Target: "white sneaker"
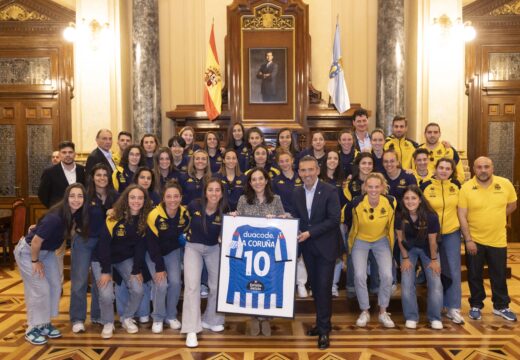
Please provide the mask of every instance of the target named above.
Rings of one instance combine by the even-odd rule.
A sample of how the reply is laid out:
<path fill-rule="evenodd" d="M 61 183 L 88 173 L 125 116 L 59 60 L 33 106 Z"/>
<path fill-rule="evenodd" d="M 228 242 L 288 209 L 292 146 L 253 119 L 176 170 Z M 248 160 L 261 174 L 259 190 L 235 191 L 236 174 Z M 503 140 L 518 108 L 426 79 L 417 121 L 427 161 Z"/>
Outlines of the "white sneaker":
<path fill-rule="evenodd" d="M 395 327 L 395 323 L 391 320 L 390 315 L 389 313 L 385 312 L 381 314 L 379 314 L 379 322 L 386 328 L 393 328 Z"/>
<path fill-rule="evenodd" d="M 337 285 L 333 285 L 332 288 L 332 296 L 334 297 L 338 297 L 339 295 L 338 287 Z"/>
<path fill-rule="evenodd" d="M 206 323 L 207 322 L 202 322 L 201 324 L 204 329 L 208 329 L 214 332 L 220 332 L 224 331 L 224 326 L 222 325 L 213 325 L 213 326 Z"/>
<path fill-rule="evenodd" d="M 411 329 L 416 329 L 417 327 L 417 322 L 412 320 L 406 320 L 405 325 L 406 328 Z"/>
<path fill-rule="evenodd" d="M 152 325 L 152 332 L 158 334 L 163 332 L 163 321 L 157 322 L 154 321 Z"/>
<path fill-rule="evenodd" d="M 181 327 L 182 326 L 180 321 L 176 319 L 167 319 L 166 321 L 168 325 L 169 325 L 171 329 L 175 330 L 179 330 Z"/>
<path fill-rule="evenodd" d="M 101 337 L 104 339 L 108 339 L 112 337 L 113 336 L 114 328 L 114 324 L 112 323 L 106 323 L 103 327 L 101 334 Z"/>
<path fill-rule="evenodd" d="M 308 297 L 308 293 L 306 288 L 305 285 L 298 285 L 297 289 L 298 297 L 301 298 L 306 298 Z"/>
<path fill-rule="evenodd" d="M 75 333 L 85 332 L 85 327 L 83 322 L 77 322 L 73 324 L 72 328 L 72 332 Z"/>
<path fill-rule="evenodd" d="M 446 314 L 446 317 L 450 319 L 451 319 L 452 322 L 456 324 L 464 324 L 464 318 L 463 318 L 459 309 L 449 309 Z"/>
<path fill-rule="evenodd" d="M 122 321 L 122 327 L 130 334 L 136 333 L 138 332 L 138 328 L 134 319 L 132 318 L 127 318 Z"/>
<path fill-rule="evenodd" d="M 139 323 L 144 324 L 144 323 L 148 323 L 150 321 L 150 317 L 148 316 L 142 316 L 140 317 L 139 318 Z"/>
<path fill-rule="evenodd" d="M 443 329 L 443 325 L 441 321 L 437 320 L 434 320 L 430 322 L 431 328 L 437 330 L 441 330 Z"/>
<path fill-rule="evenodd" d="M 192 332 L 191 332 L 187 334 L 186 341 L 186 346 L 190 348 L 193 348 L 198 346 L 197 336 L 196 333 Z"/>
<path fill-rule="evenodd" d="M 367 324 L 370 320 L 370 313 L 367 311 L 362 311 L 358 318 L 356 322 L 356 326 L 361 327 L 366 327 Z"/>

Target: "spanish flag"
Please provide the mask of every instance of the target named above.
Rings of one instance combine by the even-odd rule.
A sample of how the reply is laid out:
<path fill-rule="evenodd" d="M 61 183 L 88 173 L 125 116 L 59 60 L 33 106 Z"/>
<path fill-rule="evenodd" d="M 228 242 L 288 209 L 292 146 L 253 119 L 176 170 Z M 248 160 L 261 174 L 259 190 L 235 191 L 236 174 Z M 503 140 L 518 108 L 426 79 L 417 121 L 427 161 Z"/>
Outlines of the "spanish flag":
<path fill-rule="evenodd" d="M 208 50 L 207 52 L 206 67 L 204 78 L 205 83 L 204 98 L 204 106 L 210 121 L 216 119 L 221 112 L 222 97 L 221 93 L 222 89 L 222 80 L 217 52 L 215 43 L 214 32 L 214 25 L 212 24 Z"/>

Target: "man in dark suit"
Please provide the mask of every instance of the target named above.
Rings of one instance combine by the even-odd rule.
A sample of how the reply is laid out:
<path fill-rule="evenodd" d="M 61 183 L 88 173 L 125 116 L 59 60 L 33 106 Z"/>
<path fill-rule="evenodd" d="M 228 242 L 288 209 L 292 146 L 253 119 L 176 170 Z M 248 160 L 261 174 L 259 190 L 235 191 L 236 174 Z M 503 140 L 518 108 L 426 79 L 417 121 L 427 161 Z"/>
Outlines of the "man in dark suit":
<path fill-rule="evenodd" d="M 318 346 L 321 350 L 329 347 L 329 334 L 331 330 L 332 300 L 331 290 L 335 263 L 340 251 L 340 207 L 339 198 L 335 187 L 319 180 L 318 176 L 320 171 L 317 160 L 310 156 L 304 156 L 299 163 L 299 175 L 305 186 L 294 188 L 292 201 L 294 205 L 292 216 L 300 219 L 300 231 L 298 238 L 311 284 L 316 310 L 316 325 L 306 333 L 310 336 L 319 336 Z"/>
<path fill-rule="evenodd" d="M 92 151 L 88 157 L 86 163 L 85 170 L 88 178 L 93 167 L 98 163 L 102 163 L 108 166 L 111 171 L 110 172 L 109 176 L 111 176 L 113 171 L 115 168 L 115 164 L 112 158 L 112 154 L 110 150 L 112 145 L 112 134 L 110 130 L 106 129 L 102 129 L 97 132 L 96 138 L 97 148 Z"/>
<path fill-rule="evenodd" d="M 261 86 L 261 92 L 263 101 L 268 102 L 281 100 L 277 96 L 277 86 L 278 64 L 273 61 L 273 53 L 270 51 L 266 53 L 266 62 L 262 64 L 257 74 L 257 78 L 262 79 Z"/>
<path fill-rule="evenodd" d="M 81 165 L 75 163 L 75 146 L 73 142 L 68 141 L 64 141 L 59 144 L 60 160 L 58 164 L 49 167 L 45 169 L 41 177 L 40 184 L 38 192 L 38 196 L 41 202 L 48 208 L 63 199 L 65 190 L 70 184 L 78 182 L 79 183 L 85 184 L 85 168 Z"/>

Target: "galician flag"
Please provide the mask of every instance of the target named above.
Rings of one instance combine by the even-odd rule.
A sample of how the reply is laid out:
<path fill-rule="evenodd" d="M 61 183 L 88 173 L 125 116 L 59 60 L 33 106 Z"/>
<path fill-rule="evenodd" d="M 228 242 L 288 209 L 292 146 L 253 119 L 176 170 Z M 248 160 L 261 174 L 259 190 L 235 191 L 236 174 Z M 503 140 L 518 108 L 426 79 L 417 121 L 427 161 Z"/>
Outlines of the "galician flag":
<path fill-rule="evenodd" d="M 332 63 L 329 72 L 329 76 L 328 91 L 337 110 L 340 114 L 346 111 L 350 108 L 350 101 L 344 77 L 344 74 L 341 62 L 340 29 L 337 22 L 335 33 L 333 46 Z"/>
<path fill-rule="evenodd" d="M 204 94 L 204 106 L 210 121 L 216 119 L 221 112 L 222 97 L 221 93 L 222 87 L 222 80 L 217 52 L 215 43 L 214 32 L 214 25 L 212 24 L 211 32 L 210 36 L 206 62 L 206 68 L 204 76 L 205 85 Z"/>

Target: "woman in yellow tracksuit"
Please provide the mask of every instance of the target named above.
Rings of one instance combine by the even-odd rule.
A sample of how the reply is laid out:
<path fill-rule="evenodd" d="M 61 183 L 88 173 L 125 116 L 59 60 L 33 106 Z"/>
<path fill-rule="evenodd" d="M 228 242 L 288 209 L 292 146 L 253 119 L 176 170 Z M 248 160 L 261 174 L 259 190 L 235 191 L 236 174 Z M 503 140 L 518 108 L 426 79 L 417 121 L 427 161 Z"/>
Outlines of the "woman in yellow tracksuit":
<path fill-rule="evenodd" d="M 457 205 L 459 197 L 459 190 L 461 185 L 457 179 L 456 166 L 454 160 L 447 158 L 440 158 L 435 165 L 435 174 L 430 180 L 423 183 L 421 187 L 425 197 L 438 215 L 441 228 L 439 247 L 439 251 L 442 273 L 442 278 L 444 295 L 443 304 L 447 311 L 446 316 L 452 320 L 455 324 L 463 324 L 464 320 L 460 313 L 461 303 L 461 241 L 460 226 L 457 214 Z"/>
<path fill-rule="evenodd" d="M 367 286 L 367 261 L 369 252 L 372 251 L 378 265 L 380 281 L 378 296 L 378 302 L 380 309 L 379 320 L 386 328 L 392 328 L 396 326 L 386 311 L 390 300 L 392 283 L 392 266 L 393 262 L 392 251 L 394 243 L 394 220 L 396 201 L 394 197 L 387 195 L 387 185 L 384 176 L 378 173 L 370 173 L 363 184 L 363 195 L 356 197 L 346 208 L 344 216 L 348 226 L 351 221 L 349 237 L 349 248 L 351 252 L 354 269 L 355 289 L 359 304 L 362 311 L 356 322 L 357 327 L 365 327 L 370 318 L 369 309 L 369 302 Z"/>

